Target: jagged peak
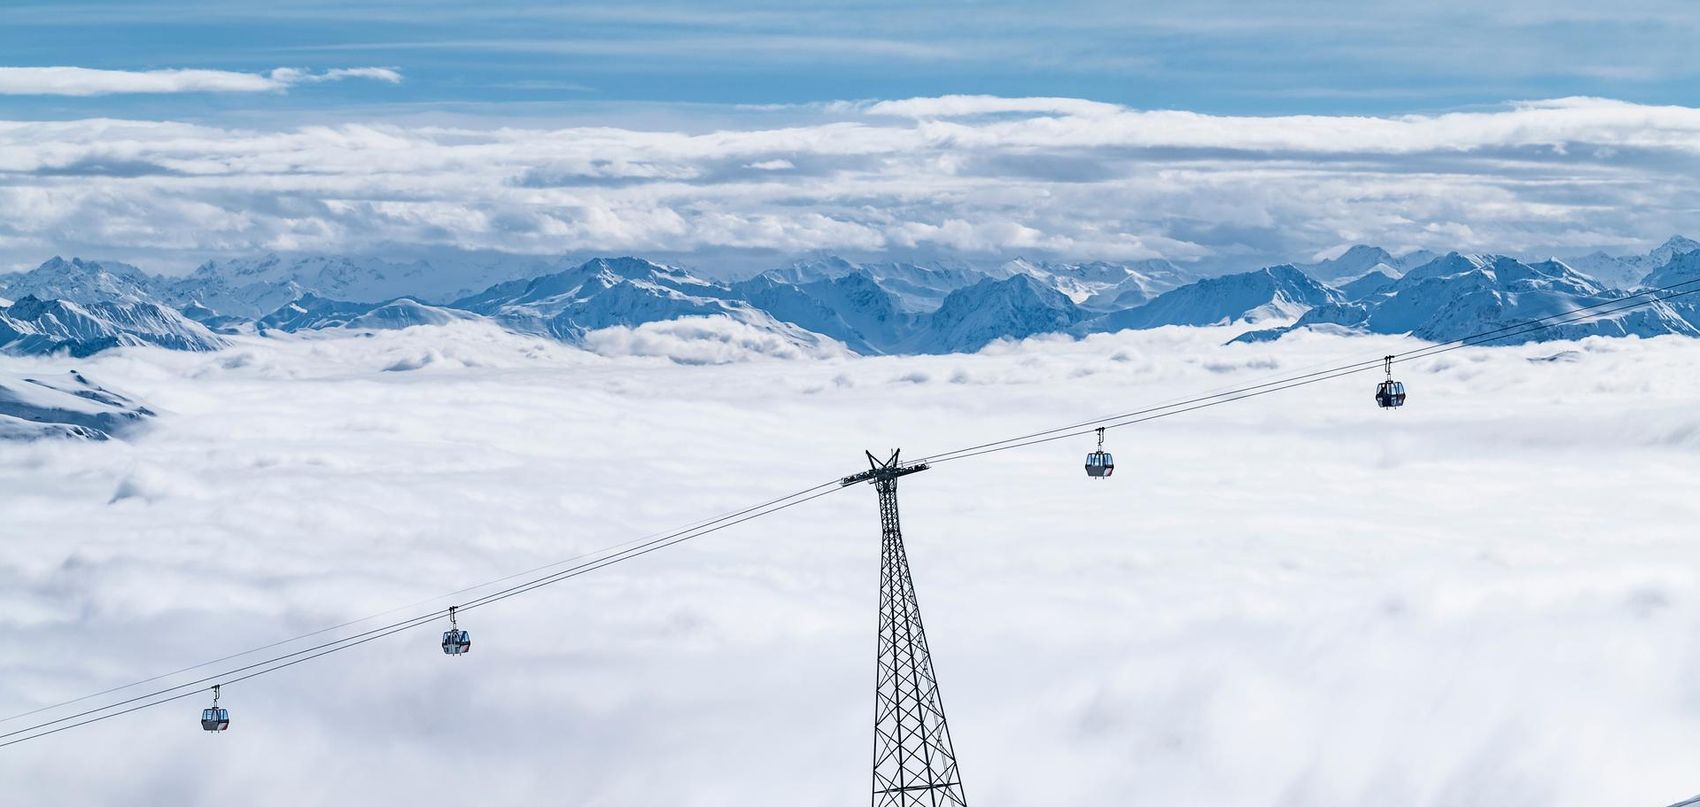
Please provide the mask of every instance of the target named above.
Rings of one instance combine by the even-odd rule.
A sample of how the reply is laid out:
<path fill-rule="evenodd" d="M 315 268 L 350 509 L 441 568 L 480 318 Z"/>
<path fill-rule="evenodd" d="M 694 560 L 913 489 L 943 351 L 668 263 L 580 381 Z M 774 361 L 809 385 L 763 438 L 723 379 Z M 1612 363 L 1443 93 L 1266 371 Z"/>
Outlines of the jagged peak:
<path fill-rule="evenodd" d="M 1350 257 L 1363 257 L 1370 256 L 1391 258 L 1391 254 L 1382 247 L 1365 244 L 1354 244 L 1334 260 L 1340 260 Z"/>
<path fill-rule="evenodd" d="M 978 307 L 994 300 L 1006 300 L 1014 302 L 1027 302 L 1049 308 L 1060 308 L 1073 309 L 1077 307 L 1066 295 L 1038 279 L 1026 274 L 1019 273 L 1003 279 L 986 277 L 972 285 L 957 289 L 946 295 L 939 311 L 967 307 Z"/>
<path fill-rule="evenodd" d="M 840 256 L 831 254 L 807 256 L 798 258 L 785 265 L 789 267 L 824 267 L 847 268 L 857 268 L 858 264 Z"/>
<path fill-rule="evenodd" d="M 1300 279 L 1315 282 L 1295 265 L 1290 263 L 1284 263 L 1263 267 L 1256 271 L 1272 277 Z"/>
<path fill-rule="evenodd" d="M 1356 272 L 1366 271 L 1379 263 L 1391 265 L 1397 260 L 1389 251 L 1381 247 L 1362 243 L 1352 245 L 1334 258 L 1318 261 L 1311 266 L 1318 267 L 1344 267 L 1348 270 Z"/>
<path fill-rule="evenodd" d="M 1486 269 L 1500 256 L 1483 254 L 1461 253 L 1457 251 L 1451 251 L 1410 270 L 1404 277 L 1413 280 L 1458 274 Z"/>
<path fill-rule="evenodd" d="M 607 257 L 603 256 L 590 259 L 569 271 L 581 271 L 592 270 L 609 273 L 624 278 L 639 278 L 660 274 L 675 278 L 684 278 L 699 279 L 682 268 L 654 262 L 641 258 L 630 256 Z"/>
<path fill-rule="evenodd" d="M 104 272 L 129 276 L 140 275 L 140 270 L 132 265 L 116 261 L 91 259 L 85 259 L 73 256 L 70 260 L 56 254 L 39 265 L 36 270 L 56 270 L 73 269 L 85 272 Z"/>

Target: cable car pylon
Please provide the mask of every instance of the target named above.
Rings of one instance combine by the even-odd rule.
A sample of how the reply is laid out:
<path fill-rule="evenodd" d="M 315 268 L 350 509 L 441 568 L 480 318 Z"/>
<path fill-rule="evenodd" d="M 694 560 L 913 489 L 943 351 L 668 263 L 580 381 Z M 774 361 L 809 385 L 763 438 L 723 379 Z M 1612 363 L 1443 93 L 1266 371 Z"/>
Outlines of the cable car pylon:
<path fill-rule="evenodd" d="M 902 464 L 896 450 L 883 462 L 868 452 L 870 470 L 841 479 L 843 487 L 871 481 L 878 494 L 882 534 L 875 702 L 875 730 L 872 804 L 876 807 L 966 807 L 965 795 L 922 623 L 914 586 L 902 539 L 896 491 L 897 478 L 928 469 L 927 463 Z"/>

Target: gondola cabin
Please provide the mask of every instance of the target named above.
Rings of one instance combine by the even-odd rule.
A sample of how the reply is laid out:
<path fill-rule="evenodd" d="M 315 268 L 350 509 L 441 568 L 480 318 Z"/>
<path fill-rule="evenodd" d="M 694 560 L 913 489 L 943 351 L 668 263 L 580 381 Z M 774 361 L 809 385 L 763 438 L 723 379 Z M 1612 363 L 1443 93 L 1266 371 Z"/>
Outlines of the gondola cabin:
<path fill-rule="evenodd" d="M 226 731 L 229 726 L 228 708 L 218 707 L 203 709 L 201 723 L 203 729 L 210 732 L 217 732 Z"/>
<path fill-rule="evenodd" d="M 1113 473 L 1114 467 L 1113 456 L 1108 452 L 1104 451 L 1105 427 L 1096 428 L 1097 442 L 1097 450 L 1088 454 L 1086 458 L 1085 467 L 1088 477 L 1094 479 L 1101 479 L 1109 477 Z"/>
<path fill-rule="evenodd" d="M 213 699 L 211 706 L 203 710 L 201 720 L 202 728 L 209 732 L 221 732 L 227 730 L 229 726 L 229 720 L 228 709 L 218 706 L 219 702 L 221 685 L 214 685 L 212 689 Z"/>
<path fill-rule="evenodd" d="M 1375 395 L 1375 399 L 1379 407 L 1386 410 L 1403 406 L 1406 400 L 1406 393 L 1403 383 L 1393 379 L 1392 368 L 1395 356 L 1389 355 L 1384 357 L 1384 368 L 1386 375 L 1386 379 L 1378 384 Z"/>
<path fill-rule="evenodd" d="M 466 654 L 470 649 L 471 644 L 469 633 L 465 630 L 458 628 L 457 619 L 458 606 L 449 606 L 448 613 L 451 625 L 449 629 L 443 635 L 441 645 L 443 652 L 448 655 L 455 656 Z"/>
<path fill-rule="evenodd" d="M 1402 382 L 1391 380 L 1385 380 L 1378 385 L 1375 396 L 1378 406 L 1384 409 L 1396 408 L 1404 405 L 1407 396 Z"/>

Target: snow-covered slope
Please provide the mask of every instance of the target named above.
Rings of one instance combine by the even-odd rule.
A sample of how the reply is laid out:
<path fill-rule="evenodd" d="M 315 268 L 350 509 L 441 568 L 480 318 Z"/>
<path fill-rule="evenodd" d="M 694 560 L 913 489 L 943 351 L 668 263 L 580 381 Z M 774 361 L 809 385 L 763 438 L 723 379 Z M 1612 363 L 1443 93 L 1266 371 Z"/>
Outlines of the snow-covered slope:
<path fill-rule="evenodd" d="M 1700 336 L 1699 332 L 1663 302 L 1612 312 L 1578 321 L 1525 330 L 1512 326 L 1616 300 L 1624 295 L 1556 260 L 1526 263 L 1508 257 L 1450 254 L 1412 270 L 1390 286 L 1383 295 L 1348 304 L 1315 308 L 1292 326 L 1244 335 L 1240 341 L 1264 341 L 1297 329 L 1330 326 L 1384 334 L 1409 334 L 1432 341 L 1447 342 L 1505 328 L 1507 335 L 1491 340 L 1496 344 L 1581 338 L 1590 335 L 1653 336 L 1668 334 Z"/>
<path fill-rule="evenodd" d="M 0 350 L 16 354 L 45 354 L 63 351 L 80 357 L 113 347 L 140 345 L 153 345 L 178 350 L 213 350 L 223 346 L 225 342 L 202 325 L 169 308 L 150 302 L 95 302 L 83 305 L 66 300 L 45 300 L 26 295 L 0 311 Z"/>
<path fill-rule="evenodd" d="M 215 333 L 226 334 L 237 334 L 249 329 L 254 321 L 245 317 L 223 315 L 196 302 L 192 302 L 178 309 L 184 316 L 204 326 Z"/>
<path fill-rule="evenodd" d="M 408 298 L 401 298 L 371 307 L 368 311 L 348 320 L 342 327 L 353 329 L 386 330 L 420 326 L 439 326 L 467 320 L 480 319 L 477 315 L 444 307 L 428 305 Z"/>
<path fill-rule="evenodd" d="M 798 284 L 786 283 L 767 275 L 734 284 L 732 289 L 740 298 L 777 319 L 841 341 L 860 354 L 876 354 L 894 351 L 914 331 L 923 316 L 902 310 L 895 295 L 880 285 L 868 272 L 860 270 L 837 277 Z"/>
<path fill-rule="evenodd" d="M 71 371 L 62 375 L 17 377 L 0 375 L 0 440 L 16 439 L 69 438 L 103 440 L 129 430 L 154 413 L 130 398 L 94 383 L 77 371 Z"/>
<path fill-rule="evenodd" d="M 1676 255 L 1667 263 L 1646 276 L 1641 285 L 1647 289 L 1669 289 L 1660 295 L 1671 308 L 1696 328 L 1700 328 L 1700 249 Z"/>
<path fill-rule="evenodd" d="M 1389 291 L 1398 278 L 1380 269 L 1370 272 L 1339 286 L 1339 289 L 1348 300 L 1360 300 Z"/>
<path fill-rule="evenodd" d="M 1245 273 L 1205 279 L 1164 293 L 1143 306 L 1102 316 L 1084 324 L 1083 332 L 1107 332 L 1175 325 L 1203 326 L 1239 322 L 1257 322 L 1270 319 L 1290 319 L 1298 317 L 1313 307 L 1343 301 L 1340 292 L 1318 282 L 1292 265 L 1280 265 Z"/>
<path fill-rule="evenodd" d="M 1161 292 L 1181 286 L 1195 278 L 1171 262 L 1164 260 L 1146 260 L 1130 264 L 1103 262 L 1067 263 L 1030 260 L 1019 258 L 1000 266 L 996 276 L 1028 275 L 1057 290 L 1082 307 L 1102 311 L 1118 310 L 1142 304 Z"/>

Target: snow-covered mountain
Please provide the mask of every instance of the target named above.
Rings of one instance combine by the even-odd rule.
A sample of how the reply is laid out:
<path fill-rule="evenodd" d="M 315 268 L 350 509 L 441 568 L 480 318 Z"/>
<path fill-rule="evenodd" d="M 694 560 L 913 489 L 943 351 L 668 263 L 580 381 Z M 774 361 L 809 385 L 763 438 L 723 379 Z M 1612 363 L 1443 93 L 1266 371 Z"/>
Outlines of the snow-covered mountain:
<path fill-rule="evenodd" d="M 461 321 L 480 319 L 477 315 L 444 307 L 428 305 L 408 298 L 400 298 L 371 307 L 368 311 L 348 320 L 342 327 L 353 329 L 380 330 L 392 330 L 418 326 L 438 326 Z"/>
<path fill-rule="evenodd" d="M 64 299 L 44 300 L 31 296 L 25 296 L 0 309 L 0 351 L 18 354 L 49 354 L 63 351 L 80 358 L 115 346 L 152 345 L 178 350 L 216 350 L 225 342 L 202 325 L 165 306 L 146 301 L 77 303 Z"/>
<path fill-rule="evenodd" d="M 517 280 L 498 284 L 477 294 L 452 302 L 448 307 L 482 314 L 513 330 L 577 342 L 588 331 L 615 326 L 630 326 L 691 316 L 725 315 L 751 323 L 772 318 L 751 316 L 756 310 L 736 297 L 728 286 L 693 276 L 684 270 L 630 257 L 593 259 L 568 270 L 528 280 Z"/>
<path fill-rule="evenodd" d="M 33 297 L 44 300 L 65 300 L 82 305 L 111 302 L 126 303 L 153 301 L 150 290 L 154 277 L 131 265 L 112 261 L 87 261 L 75 258 L 68 260 L 55 256 L 27 272 L 10 276 L 4 288 L 5 296 L 15 301 L 25 297 Z"/>
<path fill-rule="evenodd" d="M 1353 280 L 1372 272 L 1395 276 L 1402 273 L 1396 258 L 1382 248 L 1365 245 L 1354 245 L 1338 257 L 1304 265 L 1300 267 L 1310 276 L 1325 283 L 1337 285 L 1345 281 Z"/>
<path fill-rule="evenodd" d="M 836 256 L 825 256 L 795 261 L 785 266 L 765 272 L 762 276 L 784 283 L 801 285 L 863 273 L 892 294 L 902 310 L 912 313 L 924 313 L 936 310 L 950 292 L 972 285 L 988 275 L 967 267 L 939 265 L 927 266 L 902 262 L 855 263 Z"/>
<path fill-rule="evenodd" d="M 1677 234 L 1644 255 L 1612 256 L 1602 251 L 1598 251 L 1570 259 L 1566 262 L 1576 269 L 1593 277 L 1610 288 L 1629 289 L 1648 284 L 1644 281 L 1648 274 L 1671 262 L 1677 255 L 1700 250 L 1700 243 Z"/>
<path fill-rule="evenodd" d="M 94 383 L 76 370 L 59 376 L 20 377 L 0 376 L 0 440 L 55 438 L 102 440 L 129 431 L 154 413 L 130 398 Z"/>
<path fill-rule="evenodd" d="M 1675 255 L 1671 260 L 1645 277 L 1642 284 L 1645 289 L 1669 289 L 1660 295 L 1668 306 L 1696 328 L 1700 328 L 1700 249 Z"/>
<path fill-rule="evenodd" d="M 917 314 L 903 310 L 896 295 L 880 284 L 869 271 L 859 269 L 837 277 L 798 284 L 784 283 L 767 274 L 734 285 L 733 289 L 744 301 L 778 319 L 839 340 L 858 353 L 942 353 L 974 351 L 999 338 L 1020 339 L 1030 335 L 1067 330 L 1088 316 L 1072 300 L 1040 279 L 1026 273 L 1015 273 L 1004 279 L 982 278 L 978 283 L 948 293 L 935 311 Z"/>
<path fill-rule="evenodd" d="M 909 353 L 941 353 L 974 352 L 999 339 L 1021 339 L 1033 335 L 1066 331 L 1087 318 L 1087 314 L 1061 292 L 1026 274 L 1018 274 L 1004 280 L 985 279 L 972 286 L 957 290 L 946 297 L 939 309 L 926 318 L 924 325 L 908 342 Z"/>
<path fill-rule="evenodd" d="M 1348 300 L 1357 301 L 1388 292 L 1397 281 L 1398 277 L 1379 269 L 1365 274 L 1337 287 Z"/>
<path fill-rule="evenodd" d="M 1299 266 L 1305 273 L 1318 280 L 1337 287 L 1373 273 L 1397 277 L 1410 269 L 1427 263 L 1439 256 L 1427 250 L 1418 250 L 1396 257 L 1383 248 L 1366 245 L 1354 245 L 1337 257 Z"/>
<path fill-rule="evenodd" d="M 218 335 L 334 328 L 378 329 L 440 324 L 482 317 L 515 331 L 582 344 L 591 332 L 707 318 L 736 322 L 739 336 L 801 347 L 803 356 L 831 341 L 863 354 L 975 351 L 993 341 L 1053 332 L 1080 334 L 1143 328 L 1296 320 L 1292 327 L 1321 327 L 1442 339 L 1618 298 L 1623 294 L 1561 262 L 1449 253 L 1410 266 L 1427 252 L 1395 257 L 1377 247 L 1357 246 L 1330 260 L 1303 267 L 1284 265 L 1193 281 L 1186 270 L 1164 261 L 1063 263 L 1017 259 L 987 269 L 894 262 L 858 263 L 834 257 L 804 259 L 739 282 L 725 283 L 638 258 L 599 258 L 575 264 L 544 258 L 477 264 L 499 280 L 443 303 L 413 291 L 451 287 L 479 274 L 460 265 L 439 278 L 433 265 L 331 257 L 258 259 L 205 264 L 186 278 L 156 278 L 124 263 L 55 259 L 5 281 L 10 303 L 0 302 L 0 348 L 15 353 L 65 351 L 83 355 L 116 345 L 150 344 L 198 351 L 223 345 Z M 1700 294 L 1537 335 L 1695 333 L 1700 326 Z M 1648 257 L 1670 256 L 1646 278 L 1663 285 L 1700 274 L 1685 240 L 1673 239 Z M 1250 333 L 1248 340 L 1278 338 L 1292 326 Z M 716 329 L 698 327 L 668 330 L 665 339 Z M 1352 278 L 1334 288 L 1315 276 Z"/>
<path fill-rule="evenodd" d="M 380 303 L 364 303 L 332 300 L 308 293 L 256 322 L 260 333 L 270 330 L 288 332 L 334 328 L 389 330 L 424 325 L 440 325 L 479 317 L 474 313 L 424 304 L 406 297 Z"/>
<path fill-rule="evenodd" d="M 879 284 L 869 272 L 859 270 L 842 276 L 797 284 L 787 283 L 765 274 L 733 285 L 731 290 L 741 299 L 779 320 L 839 340 L 852 350 L 865 355 L 895 352 L 916 329 L 923 315 L 903 311 L 894 294 Z"/>
<path fill-rule="evenodd" d="M 1449 254 L 1408 272 L 1381 293 L 1355 302 L 1317 307 L 1290 326 L 1245 334 L 1238 341 L 1266 341 L 1299 329 L 1321 327 L 1387 334 L 1409 334 L 1432 341 L 1447 342 L 1508 327 L 1508 333 L 1487 343 L 1498 344 L 1580 338 L 1593 335 L 1650 336 L 1669 334 L 1700 336 L 1700 332 L 1664 302 L 1636 307 L 1578 321 L 1529 330 L 1511 326 L 1623 298 L 1624 292 L 1614 290 L 1556 260 L 1525 263 L 1506 256 Z"/>
<path fill-rule="evenodd" d="M 1206 279 L 1163 293 L 1145 305 L 1105 315 L 1086 323 L 1082 330 L 1087 333 L 1151 328 L 1169 325 L 1203 326 L 1278 319 L 1289 320 L 1300 316 L 1314 307 L 1344 301 L 1340 292 L 1315 280 L 1292 265 L 1281 265 L 1244 273 Z"/>
<path fill-rule="evenodd" d="M 206 262 L 185 278 L 159 278 L 152 288 L 156 298 L 179 309 L 195 303 L 223 315 L 257 319 L 306 294 L 340 301 L 374 303 L 406 297 L 418 300 L 441 301 L 463 297 L 507 279 L 531 277 L 566 268 L 560 258 L 532 258 L 520 256 L 479 257 L 454 260 L 395 262 L 369 257 L 327 256 L 282 256 L 270 254 L 257 258 Z"/>
<path fill-rule="evenodd" d="M 1126 263 L 1101 262 L 1069 263 L 1042 261 L 1037 262 L 1018 258 L 1000 266 L 993 277 L 1021 274 L 1035 278 L 1063 294 L 1081 307 L 1099 311 L 1112 311 L 1143 304 L 1159 293 L 1184 285 L 1197 278 L 1168 261 L 1157 259 Z"/>

